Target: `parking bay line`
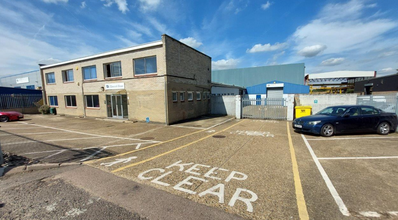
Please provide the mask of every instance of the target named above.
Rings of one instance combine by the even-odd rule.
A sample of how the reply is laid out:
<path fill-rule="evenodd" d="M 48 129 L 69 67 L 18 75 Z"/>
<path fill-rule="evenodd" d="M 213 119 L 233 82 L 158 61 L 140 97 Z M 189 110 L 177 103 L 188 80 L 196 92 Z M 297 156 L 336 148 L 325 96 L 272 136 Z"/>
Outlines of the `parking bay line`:
<path fill-rule="evenodd" d="M 320 141 L 337 140 L 348 140 L 355 139 L 353 140 L 360 139 L 397 139 L 398 137 L 360 137 L 356 138 L 318 138 L 306 139 L 309 141 Z"/>
<path fill-rule="evenodd" d="M 119 137 L 113 136 L 107 136 L 103 135 L 93 134 L 82 132 L 70 130 L 58 128 L 47 126 L 34 124 L 30 124 L 30 125 L 47 128 L 67 132 L 79 134 L 87 135 L 91 136 L 107 138 L 111 138 L 127 140 L 142 141 L 152 143 L 162 143 L 159 141 L 150 141 L 138 139 L 132 138 Z M 20 122 L 19 123 L 23 124 L 27 124 L 29 123 Z"/>
<path fill-rule="evenodd" d="M 32 140 L 28 141 L 16 142 L 6 143 L 2 144 L 2 146 L 9 145 L 23 144 L 28 143 L 36 142 L 41 143 L 39 142 L 44 142 L 45 145 L 45 142 L 49 142 L 66 141 L 76 140 L 89 139 L 96 139 L 101 137 L 84 137 L 82 138 L 76 138 L 62 139 L 46 140 Z"/>
<path fill-rule="evenodd" d="M 304 220 L 308 220 L 309 218 L 307 208 L 303 191 L 300 177 L 299 172 L 298 165 L 292 140 L 290 132 L 290 125 L 287 121 L 287 128 L 288 140 L 291 157 L 292 163 L 292 167 L 294 178 L 295 189 L 296 195 L 296 200 L 300 219 Z"/>
<path fill-rule="evenodd" d="M 199 139 L 184 145 L 176 148 L 172 150 L 166 152 L 155 156 L 139 162 L 135 163 L 122 167 L 119 168 L 112 171 L 110 172 L 114 173 L 123 170 L 127 168 L 133 167 L 147 162 L 163 156 L 171 153 L 184 148 L 201 141 L 215 135 L 225 131 L 243 122 L 244 120 L 241 121 L 224 129 L 212 134 Z"/>
<path fill-rule="evenodd" d="M 318 158 L 318 160 L 352 160 L 369 159 L 398 159 L 398 156 L 378 156 L 374 157 L 332 157 Z"/>
<path fill-rule="evenodd" d="M 340 212 L 345 216 L 350 216 L 350 214 L 346 206 L 341 198 L 338 193 L 327 174 L 323 167 L 320 163 L 318 158 L 314 152 L 312 148 L 303 134 L 301 134 L 303 140 L 307 147 L 314 161 L 330 192 L 336 203 L 339 208 Z"/>
<path fill-rule="evenodd" d="M 113 158 L 117 157 L 122 156 L 133 153 L 150 148 L 158 146 L 162 144 L 170 142 L 198 133 L 203 132 L 207 130 L 215 127 L 228 122 L 234 119 L 233 117 L 222 122 L 216 124 L 212 126 L 202 130 L 197 131 L 184 135 L 168 140 L 158 143 L 145 147 L 130 151 L 116 155 L 112 156 L 89 161 L 85 162 L 83 162 L 87 164 L 97 162 L 104 160 Z"/>

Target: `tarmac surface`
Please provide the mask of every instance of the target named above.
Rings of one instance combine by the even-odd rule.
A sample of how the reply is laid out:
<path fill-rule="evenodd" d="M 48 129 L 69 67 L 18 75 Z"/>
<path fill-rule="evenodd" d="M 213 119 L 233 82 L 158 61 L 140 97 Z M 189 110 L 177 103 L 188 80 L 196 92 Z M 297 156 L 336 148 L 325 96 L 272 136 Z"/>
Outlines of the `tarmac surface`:
<path fill-rule="evenodd" d="M 166 192 L 195 203 L 217 208 L 224 212 L 250 219 L 335 219 L 398 218 L 398 169 L 396 165 L 398 158 L 398 134 L 394 133 L 387 136 L 372 134 L 334 136 L 329 138 L 295 133 L 289 122 L 268 120 L 238 120 L 228 117 L 206 117 L 170 126 L 158 124 L 134 123 L 122 123 L 109 120 L 100 120 L 41 115 L 33 115 L 20 122 L 1 123 L 0 138 L 3 150 L 27 157 L 42 162 L 62 163 L 73 162 L 81 162 L 93 168 L 104 171 L 115 178 L 120 178 Z M 151 216 L 147 211 L 144 216 Z M 153 220 L 160 216 L 153 215 Z M 130 211 L 135 209 L 127 207 Z"/>

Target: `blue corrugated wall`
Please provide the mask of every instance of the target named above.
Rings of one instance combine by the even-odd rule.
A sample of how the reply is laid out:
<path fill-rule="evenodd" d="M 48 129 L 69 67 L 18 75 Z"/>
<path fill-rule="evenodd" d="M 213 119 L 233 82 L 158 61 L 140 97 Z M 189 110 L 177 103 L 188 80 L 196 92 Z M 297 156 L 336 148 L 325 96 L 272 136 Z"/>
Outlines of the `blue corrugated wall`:
<path fill-rule="evenodd" d="M 305 68 L 304 63 L 300 63 L 296 64 L 291 64 L 268 66 L 256 67 L 235 69 L 223 70 L 216 70 L 212 71 L 212 82 L 230 85 L 234 85 L 244 87 L 248 87 L 268 82 L 274 80 L 278 80 L 289 83 L 304 85 Z"/>
<path fill-rule="evenodd" d="M 0 87 L 0 94 L 42 94 L 42 91 L 40 90 L 22 89 L 18 88 L 3 87 Z"/>
<path fill-rule="evenodd" d="M 284 83 L 283 92 L 285 94 L 309 94 L 309 86 L 295 84 L 281 81 L 275 80 L 273 81 L 272 81 L 256 85 L 252 86 L 246 88 L 248 94 L 266 94 L 267 92 L 266 84 L 280 83 Z"/>

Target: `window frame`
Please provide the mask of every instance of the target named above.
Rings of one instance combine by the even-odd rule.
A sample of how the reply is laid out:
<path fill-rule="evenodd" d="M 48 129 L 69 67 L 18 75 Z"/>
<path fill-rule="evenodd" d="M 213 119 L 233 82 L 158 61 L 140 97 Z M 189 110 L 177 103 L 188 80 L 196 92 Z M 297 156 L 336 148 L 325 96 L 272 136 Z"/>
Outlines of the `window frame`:
<path fill-rule="evenodd" d="M 202 93 L 197 91 L 198 92 L 194 92 L 196 93 L 196 99 L 197 101 L 201 101 L 202 99 Z M 198 95 L 199 95 L 199 96 L 198 97 Z"/>
<path fill-rule="evenodd" d="M 45 74 L 46 78 L 46 84 L 51 85 L 52 84 L 56 84 L 55 75 L 55 73 L 54 72 L 50 72 Z M 48 77 L 49 75 L 53 75 L 53 78 L 54 82 L 49 82 L 49 78 Z"/>
<path fill-rule="evenodd" d="M 187 101 L 192 102 L 194 98 L 193 96 L 193 92 L 192 91 L 188 91 L 187 94 L 188 94 L 187 97 Z M 190 99 L 189 96 L 192 95 L 192 96 Z"/>
<path fill-rule="evenodd" d="M 157 74 L 157 69 L 158 71 L 157 66 L 158 68 L 157 63 L 157 56 L 155 55 L 153 56 L 152 56 L 137 58 L 133 59 L 133 66 L 134 76 L 140 76 L 149 75 L 153 75 Z M 156 71 L 154 72 L 147 72 L 146 58 L 147 59 L 149 58 L 155 58 Z M 144 60 L 144 73 L 137 73 L 136 68 L 137 64 L 136 66 L 136 61 L 138 61 L 139 60 Z"/>
<path fill-rule="evenodd" d="M 82 71 L 83 79 L 84 81 L 97 80 L 98 74 L 97 76 L 96 65 L 91 65 L 89 66 L 82 67 Z M 91 78 L 87 79 L 86 80 L 84 70 L 90 68 L 90 78 L 91 76 L 91 68 L 94 68 L 95 70 L 95 78 Z"/>
<path fill-rule="evenodd" d="M 180 102 L 185 102 L 185 92 L 184 91 L 180 91 L 179 94 L 179 98 Z M 181 96 L 182 94 L 182 98 L 181 100 Z"/>
<path fill-rule="evenodd" d="M 122 70 L 122 66 L 121 61 L 114 61 L 116 62 L 104 63 L 103 65 L 104 73 L 103 71 L 104 75 L 104 78 L 107 79 L 118 78 L 122 78 L 123 74 Z M 114 69 L 110 67 L 109 69 L 111 72 L 109 77 L 106 75 L 108 75 L 106 66 L 109 65 L 113 64 L 115 63 L 119 63 L 120 65 L 120 75 L 116 76 L 112 76 L 112 69 Z"/>
<path fill-rule="evenodd" d="M 62 73 L 63 83 L 73 83 L 74 81 L 74 73 L 73 69 L 69 69 L 65 70 L 62 70 Z M 71 72 L 72 78 L 71 76 L 72 80 L 70 80 L 70 75 L 69 75 Z"/>
<path fill-rule="evenodd" d="M 178 102 L 178 92 L 174 91 L 172 91 L 172 101 L 174 102 Z M 174 96 L 175 94 L 175 98 L 174 100 Z"/>
<path fill-rule="evenodd" d="M 100 95 L 94 94 L 90 95 L 84 95 L 85 107 L 85 108 L 90 109 L 99 109 L 101 107 L 99 99 L 99 96 Z M 98 107 L 95 106 L 94 97 L 95 96 L 97 96 L 98 98 Z M 91 97 L 91 103 L 93 104 L 92 108 L 91 106 L 88 106 L 88 98 Z"/>
<path fill-rule="evenodd" d="M 77 106 L 76 95 L 66 95 L 64 96 L 65 102 L 65 107 L 68 108 L 77 108 Z M 68 102 L 68 97 L 72 98 L 70 100 L 70 104 L 73 104 L 72 97 L 74 97 L 75 104 L 76 104 L 75 106 L 71 105 L 69 107 Z"/>
<path fill-rule="evenodd" d="M 50 107 L 58 107 L 58 98 L 55 94 L 55 96 L 48 96 L 48 102 Z M 51 103 L 52 99 L 50 98 L 55 98 L 56 104 L 57 105 L 52 105 Z"/>

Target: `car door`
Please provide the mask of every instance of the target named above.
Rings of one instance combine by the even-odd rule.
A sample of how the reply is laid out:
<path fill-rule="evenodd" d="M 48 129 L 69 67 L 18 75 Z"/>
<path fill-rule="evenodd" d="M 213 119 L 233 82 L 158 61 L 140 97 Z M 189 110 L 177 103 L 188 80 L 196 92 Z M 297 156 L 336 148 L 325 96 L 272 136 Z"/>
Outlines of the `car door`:
<path fill-rule="evenodd" d="M 339 118 L 338 122 L 336 122 L 337 127 L 336 125 L 337 132 L 346 133 L 350 133 L 357 132 L 361 131 L 361 119 L 360 112 L 358 107 L 351 107 L 345 112 L 343 116 Z"/>
<path fill-rule="evenodd" d="M 360 107 L 361 117 L 361 130 L 365 131 L 363 132 L 373 131 L 375 130 L 377 125 L 378 125 L 380 118 L 380 114 L 379 110 L 369 106 L 370 107 Z"/>

